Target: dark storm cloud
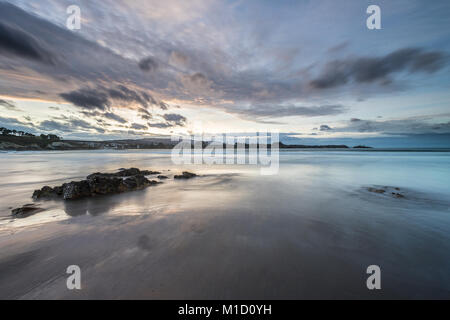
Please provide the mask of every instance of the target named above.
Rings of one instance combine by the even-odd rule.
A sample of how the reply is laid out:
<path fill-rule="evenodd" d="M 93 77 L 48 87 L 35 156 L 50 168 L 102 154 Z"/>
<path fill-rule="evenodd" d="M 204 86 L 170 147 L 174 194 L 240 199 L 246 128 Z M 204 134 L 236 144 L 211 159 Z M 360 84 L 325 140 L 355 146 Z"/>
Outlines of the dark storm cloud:
<path fill-rule="evenodd" d="M 114 101 L 119 101 L 126 102 L 126 104 L 137 103 L 145 110 L 148 106 L 148 102 L 153 103 L 154 101 L 156 105 L 160 105 L 151 96 L 143 92 L 138 92 L 130 89 L 123 85 L 119 85 L 113 88 L 106 88 L 99 86 L 95 89 L 89 88 L 84 88 L 66 93 L 59 94 L 61 97 L 67 101 L 79 107 L 90 110 L 107 110 L 110 106 L 114 105 Z"/>
<path fill-rule="evenodd" d="M 320 131 L 328 131 L 333 129 L 329 126 L 327 125 L 321 125 L 320 127 Z"/>
<path fill-rule="evenodd" d="M 138 112 L 141 118 L 145 120 L 149 120 L 152 119 L 152 114 L 145 108 L 138 108 Z"/>
<path fill-rule="evenodd" d="M 151 100 L 149 95 L 142 96 L 137 92 L 133 90 L 131 90 L 123 85 L 120 85 L 116 87 L 118 88 L 112 89 L 108 89 L 109 96 L 113 99 L 121 100 L 127 102 L 131 103 L 134 102 L 138 103 L 145 107 L 147 107 L 147 101 Z"/>
<path fill-rule="evenodd" d="M 173 125 L 169 123 L 162 122 L 160 123 L 148 123 L 148 127 L 155 128 L 160 128 L 160 129 L 173 127 L 175 125 Z"/>
<path fill-rule="evenodd" d="M 139 61 L 138 65 L 141 70 L 149 72 L 152 71 L 156 70 L 158 67 L 158 65 L 156 61 L 152 57 L 148 57 Z"/>
<path fill-rule="evenodd" d="M 170 124 L 174 126 L 184 126 L 187 119 L 183 116 L 179 114 L 164 114 L 162 117 Z"/>
<path fill-rule="evenodd" d="M 15 27 L 0 21 L 0 54 L 11 56 L 18 56 L 22 58 L 28 59 L 51 65 L 54 64 L 54 57 L 49 51 L 43 48 L 41 44 L 31 35 Z"/>
<path fill-rule="evenodd" d="M 39 129 L 47 131 L 53 131 L 55 130 L 65 132 L 69 132 L 73 131 L 72 128 L 71 129 L 69 125 L 56 121 L 52 120 L 44 120 L 46 121 L 42 121 L 38 126 Z"/>
<path fill-rule="evenodd" d="M 52 120 L 46 120 L 39 123 L 36 127 L 41 130 L 46 131 L 58 131 L 63 133 L 67 133 L 74 132 L 82 130 L 94 130 L 99 133 L 104 133 L 105 131 L 104 129 L 95 126 L 84 120 L 75 118 L 72 118 L 64 122 Z"/>
<path fill-rule="evenodd" d="M 159 103 L 160 108 L 163 110 L 168 110 L 169 107 L 170 106 L 162 101 Z"/>
<path fill-rule="evenodd" d="M 145 115 L 151 116 L 151 114 L 149 110 L 145 108 L 138 108 L 138 112 Z"/>
<path fill-rule="evenodd" d="M 444 53 L 436 51 L 430 52 L 426 52 L 422 49 L 418 48 L 403 48 L 381 57 L 362 57 L 353 59 L 339 60 L 335 60 L 328 63 L 325 67 L 321 75 L 316 79 L 310 82 L 311 86 L 318 89 L 326 89 L 344 85 L 350 82 L 361 83 L 369 83 L 379 81 L 386 84 L 391 82 L 390 76 L 398 72 L 407 71 L 412 73 L 419 72 L 433 73 L 444 67 L 448 59 Z"/>
<path fill-rule="evenodd" d="M 142 130 L 148 129 L 149 128 L 145 125 L 134 123 L 130 126 L 131 129 Z"/>
<path fill-rule="evenodd" d="M 200 104 L 238 115 L 247 120 L 274 124 L 273 118 L 292 116 L 312 117 L 339 115 L 347 109 L 335 103 L 333 90 L 322 92 L 316 106 L 301 106 L 312 97 L 317 98 L 316 89 L 327 89 L 350 83 L 355 87 L 362 85 L 395 82 L 399 72 L 428 73 L 440 70 L 447 60 L 444 53 L 417 48 L 401 49 L 385 55 L 364 57 L 363 50 L 354 53 L 354 58 L 345 58 L 327 63 L 315 60 L 314 55 L 306 57 L 298 54 L 297 50 L 287 59 L 270 57 L 264 42 L 259 46 L 246 45 L 239 49 L 234 42 L 212 40 L 199 34 L 198 42 L 189 41 L 198 36 L 194 25 L 192 33 L 180 33 L 172 32 L 171 37 L 164 37 L 154 28 L 132 24 L 138 20 L 119 2 L 111 5 L 110 11 L 118 12 L 124 20 L 118 21 L 111 32 L 105 32 L 110 26 L 101 22 L 111 22 L 102 19 L 97 5 L 85 5 L 86 18 L 97 15 L 99 20 L 92 19 L 91 23 L 83 25 L 83 32 L 73 32 L 29 13 L 13 5 L 0 2 L 0 20 L 3 25 L 12 26 L 33 40 L 38 49 L 51 53 L 58 63 L 57 67 L 43 63 L 36 63 L 38 57 L 46 57 L 42 54 L 28 59 L 15 59 L 0 57 L 0 72 L 5 75 L 12 70 L 21 70 L 25 76 L 16 82 L 0 82 L 0 93 L 36 98 L 34 89 L 41 89 L 47 93 L 39 97 L 58 100 L 62 98 L 84 111 L 101 111 L 100 117 L 116 106 L 115 102 L 121 102 L 120 108 L 133 104 L 132 109 L 155 107 L 165 110 L 168 105 L 160 100 Z M 51 19 L 59 20 L 47 12 L 45 4 L 39 9 L 26 5 L 25 7 Z M 153 55 L 138 62 L 134 59 L 125 58 L 142 54 Z M 161 122 L 149 126 L 169 127 L 178 122 Z M 342 54 L 347 54 L 351 47 L 332 48 Z M 152 114 L 138 111 L 143 120 L 150 120 Z M 42 75 L 44 88 L 37 88 L 42 84 L 34 79 L 35 75 Z M 375 85 L 370 94 L 376 94 L 385 89 Z M 339 92 L 339 98 L 353 94 L 353 90 Z M 288 61 L 283 71 L 278 66 L 281 60 Z M 171 22 L 160 21 L 155 27 L 163 27 Z M 67 85 L 66 89 L 61 89 L 63 79 Z M 137 63 L 146 72 L 140 72 Z"/>
<path fill-rule="evenodd" d="M 105 93 L 97 90 L 91 89 L 81 89 L 67 93 L 63 93 L 59 95 L 67 101 L 79 107 L 92 110 L 93 109 L 106 110 L 110 105 L 110 101 L 109 103 L 108 97 Z"/>
<path fill-rule="evenodd" d="M 126 58 L 95 42 L 84 38 L 80 32 L 72 32 L 65 27 L 61 27 L 27 12 L 9 3 L 0 2 L 0 71 L 21 70 L 25 75 L 32 74 L 29 81 L 24 77 L 25 84 L 36 90 L 29 90 L 25 92 L 19 89 L 11 90 L 11 85 L 0 84 L 0 92 L 7 92 L 11 95 L 18 94 L 33 98 L 37 89 L 44 89 L 46 98 L 59 99 L 61 91 L 61 81 L 75 85 L 80 88 L 89 87 L 94 87 L 99 83 L 132 83 L 141 90 L 141 94 L 134 92 L 139 96 L 117 87 L 112 88 L 111 94 L 119 99 L 129 100 L 134 99 L 144 105 L 148 103 L 158 105 L 157 101 L 150 95 L 143 93 L 144 90 L 152 90 L 156 88 L 165 88 L 170 78 L 164 74 L 147 75 L 139 72 L 132 72 L 137 62 Z M 105 101 L 93 99 L 92 95 L 85 96 L 87 92 L 73 93 L 63 92 L 64 97 L 82 107 L 103 109 Z M 45 88 L 36 88 L 36 82 L 33 78 L 36 73 L 49 78 Z M 49 63 L 57 61 L 57 67 Z M 38 61 L 46 63 L 36 63 Z"/>
<path fill-rule="evenodd" d="M 22 131 L 34 133 L 36 132 L 34 129 L 34 124 L 30 121 L 27 119 L 25 119 L 29 122 L 24 122 L 18 119 L 14 118 L 6 117 L 1 117 L 0 115 L 0 127 L 5 127 L 9 129 L 14 129 Z"/>
<path fill-rule="evenodd" d="M 347 124 L 341 127 L 330 128 L 328 131 L 335 132 L 348 132 L 371 133 L 376 133 L 378 132 L 388 134 L 445 134 L 450 133 L 450 122 L 430 122 L 428 118 L 412 118 L 397 120 L 374 121 L 374 120 L 351 119 Z"/>
<path fill-rule="evenodd" d="M 196 73 L 190 76 L 190 80 L 193 82 L 200 83 L 206 82 L 207 80 L 206 76 L 204 74 L 200 73 Z"/>
<path fill-rule="evenodd" d="M 343 105 L 332 105 L 310 106 L 305 106 L 285 105 L 281 106 L 267 105 L 253 105 L 249 107 L 243 107 L 232 109 L 231 113 L 235 113 L 243 115 L 251 118 L 253 117 L 258 119 L 262 118 L 271 117 L 284 117 L 295 116 L 312 117 L 330 115 L 335 115 L 343 113 L 347 110 Z"/>
<path fill-rule="evenodd" d="M 19 111 L 19 110 L 15 104 L 11 101 L 7 101 L 7 100 L 0 99 L 0 106 L 2 106 L 9 110 L 18 111 Z"/>
<path fill-rule="evenodd" d="M 145 92 L 141 92 L 142 97 L 146 100 L 145 101 L 149 102 L 150 104 L 157 105 L 158 103 L 151 95 Z"/>
<path fill-rule="evenodd" d="M 116 114 L 111 112 L 107 112 L 108 113 L 104 113 L 102 116 L 108 119 L 116 121 L 123 124 L 127 122 L 127 120 L 120 116 Z"/>

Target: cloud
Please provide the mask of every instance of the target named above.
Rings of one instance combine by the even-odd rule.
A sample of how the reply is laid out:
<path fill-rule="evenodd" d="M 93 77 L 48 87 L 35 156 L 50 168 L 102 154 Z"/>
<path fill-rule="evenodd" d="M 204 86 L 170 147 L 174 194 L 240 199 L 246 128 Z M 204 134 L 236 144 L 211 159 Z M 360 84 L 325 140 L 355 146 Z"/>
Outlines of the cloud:
<path fill-rule="evenodd" d="M 158 65 L 156 61 L 152 57 L 148 57 L 139 61 L 138 65 L 140 69 L 144 71 L 149 72 L 156 70 L 158 67 Z"/>
<path fill-rule="evenodd" d="M 63 122 L 59 121 L 51 120 L 45 120 L 36 125 L 35 127 L 41 130 L 46 131 L 58 131 L 64 134 L 64 133 L 79 132 L 81 128 L 81 130 L 87 130 L 89 131 L 94 130 L 99 133 L 104 133 L 105 131 L 104 129 L 93 125 L 90 123 L 84 120 L 76 118 L 69 118 L 68 120 Z"/>
<path fill-rule="evenodd" d="M 164 114 L 162 117 L 170 124 L 173 126 L 184 126 L 187 119 L 183 116 L 179 114 Z"/>
<path fill-rule="evenodd" d="M 161 122 L 159 123 L 148 123 L 148 127 L 157 128 L 168 128 L 173 127 L 173 125 L 169 123 Z"/>
<path fill-rule="evenodd" d="M 108 113 L 104 113 L 102 116 L 108 119 L 110 119 L 118 122 L 123 124 L 127 122 L 127 120 L 120 116 L 116 114 L 111 112 L 106 112 Z"/>
<path fill-rule="evenodd" d="M 108 110 L 112 105 L 124 106 L 117 102 L 126 102 L 125 107 L 135 103 L 141 106 L 138 110 L 146 109 L 149 103 L 161 106 L 152 96 L 146 93 L 132 90 L 123 85 L 118 85 L 112 88 L 105 88 L 101 86 L 97 86 L 95 89 L 89 88 L 84 88 L 65 93 L 60 94 L 61 97 L 67 101 L 81 108 L 91 110 Z"/>
<path fill-rule="evenodd" d="M 2 22 L 0 22 L 0 53 L 6 55 L 13 56 L 17 56 L 46 64 L 53 65 L 55 59 L 51 53 L 46 49 L 31 35 L 15 27 Z"/>
<path fill-rule="evenodd" d="M 138 130 L 145 130 L 149 128 L 145 125 L 140 124 L 136 123 L 133 123 L 130 127 L 130 128 Z"/>
<path fill-rule="evenodd" d="M 406 71 L 413 73 L 419 72 L 432 73 L 442 69 L 445 65 L 448 59 L 444 53 L 437 51 L 425 52 L 420 48 L 403 48 L 381 57 L 364 57 L 342 60 L 335 60 L 328 63 L 318 78 L 311 81 L 310 84 L 313 88 L 320 89 L 326 89 L 341 86 L 350 82 L 361 83 L 370 83 L 380 81 L 387 84 L 391 81 L 390 76 L 396 73 Z"/>
<path fill-rule="evenodd" d="M 26 119 L 29 122 L 24 122 L 19 120 L 19 119 L 7 117 L 1 117 L 0 115 L 0 127 L 5 127 L 9 129 L 14 129 L 27 132 L 36 133 L 34 129 L 34 124 Z"/>
<path fill-rule="evenodd" d="M 194 74 L 190 76 L 189 77 L 192 82 L 200 84 L 205 84 L 207 81 L 207 79 L 205 75 L 197 72 L 197 73 Z"/>
<path fill-rule="evenodd" d="M 10 46 L 0 53 L 0 78 L 8 80 L 0 82 L 0 94 L 25 98 L 39 98 L 52 101 L 64 100 L 75 105 L 80 113 L 95 111 L 101 120 L 118 120 L 103 116 L 118 107 L 132 109 L 152 127 L 167 127 L 185 123 L 185 121 L 158 121 L 157 115 L 141 111 L 153 106 L 164 111 L 175 103 L 184 107 L 202 106 L 206 112 L 215 109 L 237 115 L 245 120 L 278 125 L 277 118 L 296 116 L 300 117 L 335 116 L 348 111 L 339 101 L 351 101 L 368 85 L 374 85 L 367 92 L 375 95 L 398 87 L 377 85 L 398 82 L 400 73 L 408 72 L 423 77 L 425 86 L 429 74 L 442 69 L 447 60 L 446 53 L 440 51 L 446 35 L 440 18 L 426 28 L 432 40 L 403 39 L 388 46 L 398 45 L 399 51 L 386 51 L 384 43 L 392 43 L 383 38 L 382 46 L 377 40 L 369 46 L 350 46 L 345 40 L 351 37 L 353 44 L 363 40 L 357 32 L 348 35 L 348 25 L 336 24 L 336 28 L 324 31 L 323 20 L 329 13 L 330 2 L 326 2 L 320 11 L 297 10 L 305 19 L 286 20 L 268 19 L 260 15 L 272 16 L 272 11 L 286 10 L 284 6 L 238 4 L 247 9 L 242 11 L 243 15 L 235 15 L 237 6 L 213 1 L 208 6 L 201 0 L 197 7 L 203 10 L 187 12 L 196 16 L 195 23 L 185 24 L 186 11 L 175 8 L 186 8 L 185 0 L 158 4 L 156 11 L 154 2 L 140 1 L 132 5 L 120 1 L 104 1 L 100 4 L 87 2 L 83 6 L 83 16 L 86 20 L 80 32 L 72 32 L 63 26 L 64 2 L 42 0 L 37 7 L 26 1 L 14 1 L 25 10 L 0 1 L 0 20 L 3 25 L 36 50 L 33 57 L 14 54 Z M 299 33 L 292 23 L 310 26 L 311 33 Z M 169 11 L 182 18 L 183 24 L 177 25 L 177 19 L 167 19 Z M 49 54 L 57 66 L 42 62 L 45 53 Z M 350 83 L 348 90 L 320 90 L 340 87 Z M 377 55 L 369 53 L 371 47 L 377 47 Z M 414 41 L 424 47 L 410 48 Z M 110 13 L 117 14 L 119 18 L 112 21 Z M 423 16 L 431 11 L 416 11 Z M 393 31 L 390 39 L 400 36 Z M 250 18 L 244 12 L 253 12 Z M 433 90 L 437 85 L 431 82 Z"/>
<path fill-rule="evenodd" d="M 14 103 L 14 102 L 1 99 L 0 100 L 0 106 L 2 106 L 9 110 L 14 111 L 20 111 Z"/>
<path fill-rule="evenodd" d="M 189 60 L 189 57 L 180 52 L 176 51 L 172 51 L 170 55 L 169 62 L 170 63 L 177 66 L 184 67 L 188 64 Z"/>
<path fill-rule="evenodd" d="M 170 106 L 162 101 L 159 103 L 160 108 L 163 110 L 168 110 L 169 107 Z"/>
<path fill-rule="evenodd" d="M 320 127 L 320 131 L 328 131 L 333 129 L 329 126 L 327 125 L 321 125 Z"/>
<path fill-rule="evenodd" d="M 74 130 L 68 125 L 64 123 L 52 120 L 43 120 L 38 126 L 39 129 L 46 131 L 53 131 L 70 132 Z"/>
<path fill-rule="evenodd" d="M 138 108 L 138 112 L 141 118 L 141 119 L 148 120 L 152 119 L 152 114 L 145 108 Z"/>
<path fill-rule="evenodd" d="M 103 110 L 107 109 L 110 105 L 110 103 L 106 94 L 100 91 L 92 89 L 81 89 L 65 93 L 60 94 L 61 97 L 67 101 L 70 102 L 76 106 L 90 110 L 95 109 Z"/>
<path fill-rule="evenodd" d="M 431 121 L 426 117 L 420 117 L 418 118 L 410 118 L 395 120 L 378 120 L 376 121 L 372 120 L 352 119 L 342 126 L 328 129 L 327 131 L 332 132 L 364 133 L 376 133 L 391 134 L 395 135 L 400 134 L 445 134 L 450 133 L 450 121 L 446 122 L 437 122 Z"/>
<path fill-rule="evenodd" d="M 118 85 L 116 88 L 107 90 L 110 97 L 110 98 L 124 101 L 130 103 L 135 102 L 145 107 L 147 107 L 147 102 L 151 101 L 152 102 L 154 101 L 153 97 L 149 96 L 151 95 L 146 94 L 142 96 L 137 92 L 133 90 L 131 90 L 123 85 Z"/>
<path fill-rule="evenodd" d="M 276 106 L 272 105 L 252 105 L 247 107 L 238 107 L 226 109 L 231 113 L 242 115 L 245 119 L 255 119 L 260 120 L 266 118 L 275 118 L 295 116 L 312 117 L 342 114 L 348 109 L 341 105 L 330 105 L 308 106 L 286 105 L 280 105 Z"/>

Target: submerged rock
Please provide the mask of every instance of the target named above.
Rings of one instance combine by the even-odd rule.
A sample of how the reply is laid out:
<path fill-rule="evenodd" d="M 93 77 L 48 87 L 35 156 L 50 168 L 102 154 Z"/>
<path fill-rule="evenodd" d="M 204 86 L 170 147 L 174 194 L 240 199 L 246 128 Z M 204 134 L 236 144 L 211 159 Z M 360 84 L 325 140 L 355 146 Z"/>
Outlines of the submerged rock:
<path fill-rule="evenodd" d="M 391 196 L 398 199 L 405 198 L 406 198 L 405 195 L 404 195 L 397 191 L 400 191 L 400 188 L 396 187 L 385 186 L 383 187 L 369 187 L 366 189 L 370 192 L 381 194 L 383 194 L 386 196 Z"/>
<path fill-rule="evenodd" d="M 163 175 L 160 175 L 156 177 L 161 180 L 168 179 L 168 177 Z"/>
<path fill-rule="evenodd" d="M 152 175 L 161 174 L 161 172 L 157 171 L 144 170 L 140 172 L 144 175 Z"/>
<path fill-rule="evenodd" d="M 368 191 L 371 192 L 382 194 L 386 192 L 384 189 L 379 189 L 370 187 L 369 186 Z"/>
<path fill-rule="evenodd" d="M 396 198 L 405 198 L 405 196 L 403 194 L 397 193 L 392 192 L 392 195 Z"/>
<path fill-rule="evenodd" d="M 197 177 L 197 175 L 193 173 L 187 172 L 186 171 L 181 174 L 183 175 L 176 175 L 175 174 L 174 179 L 188 179 L 192 178 Z"/>
<path fill-rule="evenodd" d="M 19 208 L 13 209 L 11 213 L 15 218 L 24 218 L 33 215 L 38 212 L 44 210 L 34 204 L 27 204 Z"/>
<path fill-rule="evenodd" d="M 119 172 L 114 175 L 124 177 L 127 176 L 132 176 L 142 174 L 140 170 L 137 168 L 131 168 L 127 169 L 124 169 L 119 171 Z"/>

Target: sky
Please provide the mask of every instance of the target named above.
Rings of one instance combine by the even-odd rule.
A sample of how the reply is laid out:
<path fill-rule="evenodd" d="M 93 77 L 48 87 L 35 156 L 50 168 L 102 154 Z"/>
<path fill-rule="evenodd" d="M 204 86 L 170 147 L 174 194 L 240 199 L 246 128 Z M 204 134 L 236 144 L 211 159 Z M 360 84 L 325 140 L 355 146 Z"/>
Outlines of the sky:
<path fill-rule="evenodd" d="M 449 0 L 422 1 L 414 0 L 378 1 L 294 0 L 286 1 L 252 0 L 230 1 L 220 0 L 122 0 L 78 1 L 72 0 L 0 1 L 0 126 L 35 133 L 53 133 L 68 139 L 134 139 L 173 134 L 189 134 L 201 132 L 246 134 L 257 131 L 278 130 L 284 142 L 316 144 L 343 143 L 391 147 L 450 147 L 450 4 Z M 381 12 L 381 29 L 369 30 L 366 25 L 368 5 L 379 5 Z M 67 27 L 67 8 L 72 5 L 80 7 L 80 30 L 72 30 Z"/>

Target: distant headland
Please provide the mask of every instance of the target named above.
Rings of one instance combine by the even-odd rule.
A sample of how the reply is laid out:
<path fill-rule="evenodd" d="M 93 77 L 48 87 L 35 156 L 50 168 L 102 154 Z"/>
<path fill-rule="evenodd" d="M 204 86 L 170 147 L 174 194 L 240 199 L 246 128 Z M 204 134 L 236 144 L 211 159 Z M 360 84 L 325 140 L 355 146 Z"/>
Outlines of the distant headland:
<path fill-rule="evenodd" d="M 44 134 L 36 135 L 26 132 L 8 129 L 2 127 L 0 130 L 0 150 L 9 151 L 34 151 L 57 150 L 101 150 L 148 149 L 171 149 L 178 143 L 168 138 L 155 138 L 131 139 L 95 141 L 73 140 L 67 140 L 53 134 Z M 279 149 L 351 149 L 351 147 L 344 145 L 309 145 L 287 144 L 279 142 Z M 371 147 L 359 145 L 352 148 L 371 148 Z M 203 147 L 207 146 L 207 142 L 203 142 Z M 272 146 L 268 144 L 268 149 Z M 246 148 L 249 148 L 247 143 Z"/>

